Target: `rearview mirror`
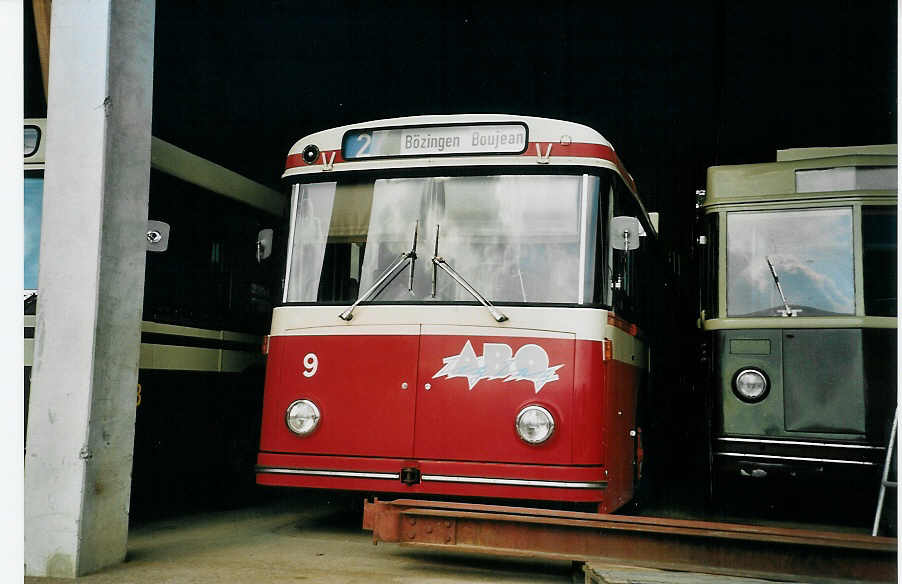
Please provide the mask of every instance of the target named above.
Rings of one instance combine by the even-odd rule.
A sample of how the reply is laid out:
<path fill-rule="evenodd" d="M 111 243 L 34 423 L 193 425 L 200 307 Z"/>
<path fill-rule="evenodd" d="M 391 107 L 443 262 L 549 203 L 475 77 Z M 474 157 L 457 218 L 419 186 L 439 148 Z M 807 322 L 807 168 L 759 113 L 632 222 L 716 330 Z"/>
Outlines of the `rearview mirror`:
<path fill-rule="evenodd" d="M 170 232 L 170 224 L 160 221 L 148 220 L 146 232 L 145 234 L 147 243 L 147 251 L 152 252 L 165 252 L 168 248 L 168 243 Z"/>
<path fill-rule="evenodd" d="M 260 263 L 272 255 L 273 237 L 274 231 L 270 228 L 259 230 L 256 245 L 256 254 L 257 262 Z"/>
<path fill-rule="evenodd" d="M 644 232 L 639 221 L 636 217 L 626 216 L 616 216 L 611 219 L 610 226 L 610 244 L 615 250 L 630 251 L 640 248 L 640 236 L 644 235 Z"/>
<path fill-rule="evenodd" d="M 660 216 L 659 212 L 649 212 L 648 214 L 651 224 L 652 228 L 656 234 L 660 232 L 659 224 L 660 220 Z"/>

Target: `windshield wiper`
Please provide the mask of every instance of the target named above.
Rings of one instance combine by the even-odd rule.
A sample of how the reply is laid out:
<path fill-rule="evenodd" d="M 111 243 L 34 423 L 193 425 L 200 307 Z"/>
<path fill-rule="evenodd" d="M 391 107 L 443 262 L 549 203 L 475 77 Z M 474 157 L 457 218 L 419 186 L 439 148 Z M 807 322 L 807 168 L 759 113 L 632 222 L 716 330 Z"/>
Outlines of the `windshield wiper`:
<path fill-rule="evenodd" d="M 766 256 L 766 260 L 776 287 L 780 295 L 785 309 L 777 311 L 784 317 L 797 316 L 801 309 L 792 309 L 788 303 L 784 293 L 774 266 L 770 258 Z"/>
<path fill-rule="evenodd" d="M 476 290 L 445 261 L 442 257 L 438 255 L 439 225 L 436 225 L 436 237 L 434 255 L 432 259 L 433 266 L 432 285 L 432 297 L 436 298 L 436 284 L 437 268 L 441 268 L 456 282 L 460 285 L 483 305 L 488 309 L 494 319 L 498 322 L 508 321 L 508 317 L 499 311 L 481 294 Z"/>
<path fill-rule="evenodd" d="M 339 318 L 349 322 L 353 317 L 353 312 L 358 305 L 371 297 L 374 297 L 384 289 L 383 282 L 386 286 L 409 262 L 410 266 L 410 276 L 408 284 L 408 292 L 413 295 L 414 275 L 414 271 L 415 261 L 417 257 L 416 251 L 418 234 L 418 221 L 416 222 L 413 238 L 412 248 L 409 251 L 401 253 L 398 257 L 380 276 L 371 287 L 361 294 L 353 304 L 339 315 Z"/>

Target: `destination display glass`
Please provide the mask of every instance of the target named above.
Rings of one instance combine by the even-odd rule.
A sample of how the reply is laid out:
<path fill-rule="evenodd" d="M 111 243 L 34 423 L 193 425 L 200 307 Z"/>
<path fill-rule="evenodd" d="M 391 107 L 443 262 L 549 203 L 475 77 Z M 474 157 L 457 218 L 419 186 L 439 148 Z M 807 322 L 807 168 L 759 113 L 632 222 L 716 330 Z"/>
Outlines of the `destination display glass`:
<path fill-rule="evenodd" d="M 347 160 L 366 158 L 485 154 L 520 154 L 526 150 L 528 141 L 526 125 L 521 123 L 507 124 L 486 124 L 351 130 L 345 134 L 342 144 L 342 156 Z"/>

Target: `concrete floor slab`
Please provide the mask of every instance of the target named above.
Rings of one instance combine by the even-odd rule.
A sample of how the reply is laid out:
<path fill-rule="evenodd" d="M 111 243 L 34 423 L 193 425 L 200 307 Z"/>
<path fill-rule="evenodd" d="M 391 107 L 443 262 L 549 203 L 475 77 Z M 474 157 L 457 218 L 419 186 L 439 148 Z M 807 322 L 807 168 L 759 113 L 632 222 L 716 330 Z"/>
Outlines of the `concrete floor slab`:
<path fill-rule="evenodd" d="M 403 549 L 396 545 L 373 545 L 371 534 L 361 529 L 361 511 L 346 500 L 326 494 L 292 492 L 281 498 L 239 510 L 207 513 L 154 521 L 131 529 L 129 536 L 126 562 L 77 579 L 79 584 L 132 583 L 136 584 L 165 582 L 191 584 L 234 582 L 275 583 L 319 582 L 326 583 L 389 582 L 402 584 L 461 583 L 480 583 L 571 582 L 571 562 L 512 560 Z M 71 583 L 64 579 L 25 577 L 25 584 Z"/>

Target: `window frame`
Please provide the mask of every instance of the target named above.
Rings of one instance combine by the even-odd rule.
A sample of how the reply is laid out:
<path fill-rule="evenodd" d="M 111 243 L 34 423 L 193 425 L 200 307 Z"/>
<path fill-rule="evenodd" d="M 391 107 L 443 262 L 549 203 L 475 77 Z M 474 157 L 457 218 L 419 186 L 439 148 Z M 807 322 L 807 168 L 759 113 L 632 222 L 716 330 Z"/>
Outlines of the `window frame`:
<path fill-rule="evenodd" d="M 759 318 L 771 319 L 780 316 L 751 313 L 735 314 L 730 313 L 730 300 L 729 296 L 731 263 L 729 259 L 730 252 L 729 223 L 730 216 L 749 213 L 767 213 L 772 214 L 792 212 L 820 211 L 842 209 L 848 210 L 850 219 L 850 246 L 849 250 L 852 266 L 851 277 L 853 309 L 850 313 L 801 314 L 797 317 L 833 318 L 838 317 L 863 316 L 863 310 L 861 264 L 861 203 L 840 200 L 832 204 L 828 200 L 817 204 L 797 206 L 751 206 L 725 210 L 720 214 L 724 216 L 719 220 L 720 228 L 720 249 L 718 287 L 723 289 L 718 294 L 719 314 L 726 318 L 746 319 Z M 792 296 L 787 292 L 787 300 L 791 308 L 794 305 Z"/>
<path fill-rule="evenodd" d="M 579 293 L 584 302 L 518 302 L 489 299 L 495 304 L 501 306 L 536 306 L 598 308 L 611 309 L 606 293 L 610 286 L 608 264 L 607 220 L 608 210 L 604 194 L 610 187 L 627 189 L 614 169 L 574 165 L 536 168 L 517 166 L 441 167 L 429 167 L 410 169 L 393 169 L 377 171 L 358 171 L 327 175 L 303 175 L 292 181 L 290 197 L 290 214 L 288 218 L 284 268 L 284 276 L 280 306 L 343 306 L 354 301 L 287 301 L 290 281 L 298 197 L 300 185 L 333 182 L 339 185 L 343 183 L 396 178 L 517 175 L 521 176 L 536 175 L 540 176 L 561 175 L 580 177 L 581 188 L 588 183 L 584 175 L 598 178 L 599 189 L 597 204 L 588 203 L 588 207 L 597 209 L 598 220 L 596 224 L 594 281 L 592 290 L 588 290 L 581 278 L 589 273 L 584 269 L 580 269 L 580 281 L 583 285 Z M 423 301 L 419 300 L 401 301 L 381 300 L 377 299 L 363 303 L 369 305 L 479 305 L 476 300 L 457 301 L 443 300 Z M 588 231 L 585 220 L 580 220 L 580 257 L 592 257 L 592 252 L 586 248 Z M 649 229 L 641 212 L 639 216 L 645 229 Z M 592 298 L 583 297 L 584 292 L 590 293 Z M 581 196 L 580 206 L 585 205 L 585 199 Z M 636 202 L 635 207 L 641 211 L 641 207 Z M 632 193 L 626 194 L 634 199 Z"/>
<path fill-rule="evenodd" d="M 896 309 L 893 314 L 876 314 L 868 311 L 868 282 L 865 278 L 865 270 L 867 239 L 865 231 L 865 216 L 870 213 L 877 215 L 892 215 L 896 220 L 897 237 L 898 239 L 898 210 L 896 205 L 884 205 L 869 203 L 857 204 L 860 229 L 859 245 L 860 251 L 860 257 L 856 258 L 860 266 L 861 316 L 887 317 L 898 318 L 898 272 L 896 271 L 896 284 L 893 288 L 897 294 L 894 305 Z M 895 247 L 895 260 L 892 265 L 898 267 L 898 248 Z M 897 243 L 897 238 L 892 242 Z"/>

